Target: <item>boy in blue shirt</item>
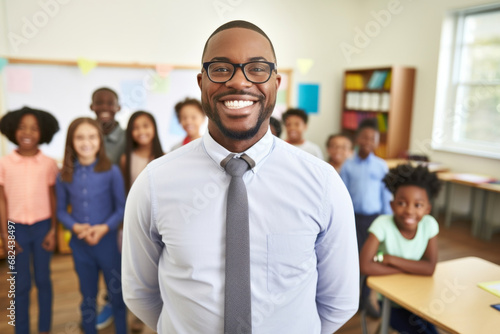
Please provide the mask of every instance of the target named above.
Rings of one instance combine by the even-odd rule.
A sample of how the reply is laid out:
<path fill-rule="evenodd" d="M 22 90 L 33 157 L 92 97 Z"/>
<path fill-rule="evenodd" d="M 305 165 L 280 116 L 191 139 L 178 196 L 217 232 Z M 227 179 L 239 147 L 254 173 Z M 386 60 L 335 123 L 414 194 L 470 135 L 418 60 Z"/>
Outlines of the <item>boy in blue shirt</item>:
<path fill-rule="evenodd" d="M 360 251 L 368 236 L 368 229 L 373 221 L 381 214 L 392 214 L 390 203 L 392 195 L 383 182 L 383 179 L 388 171 L 387 163 L 373 153 L 378 145 L 380 136 L 377 124 L 375 119 L 365 119 L 359 125 L 356 138 L 356 143 L 358 147 L 357 152 L 353 157 L 345 162 L 341 170 L 340 175 L 346 186 L 351 196 L 355 214 L 356 229 L 358 245 Z M 367 312 L 370 316 L 378 317 L 379 313 L 372 306 L 369 302 L 369 289 L 364 285 L 361 295 L 361 308 L 366 306 Z"/>

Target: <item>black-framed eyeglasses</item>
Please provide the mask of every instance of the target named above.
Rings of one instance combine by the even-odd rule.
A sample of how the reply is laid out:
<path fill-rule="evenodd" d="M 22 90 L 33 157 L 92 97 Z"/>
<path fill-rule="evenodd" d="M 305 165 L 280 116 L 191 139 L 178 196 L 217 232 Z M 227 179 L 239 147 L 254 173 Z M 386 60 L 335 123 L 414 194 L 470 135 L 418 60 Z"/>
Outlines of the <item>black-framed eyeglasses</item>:
<path fill-rule="evenodd" d="M 225 83 L 233 78 L 237 68 L 241 68 L 246 79 L 250 82 L 257 84 L 261 84 L 266 82 L 271 78 L 272 71 L 276 69 L 276 65 L 272 62 L 260 61 L 255 61 L 237 64 L 223 61 L 213 61 L 211 62 L 204 62 L 203 66 L 210 80 L 215 83 Z"/>

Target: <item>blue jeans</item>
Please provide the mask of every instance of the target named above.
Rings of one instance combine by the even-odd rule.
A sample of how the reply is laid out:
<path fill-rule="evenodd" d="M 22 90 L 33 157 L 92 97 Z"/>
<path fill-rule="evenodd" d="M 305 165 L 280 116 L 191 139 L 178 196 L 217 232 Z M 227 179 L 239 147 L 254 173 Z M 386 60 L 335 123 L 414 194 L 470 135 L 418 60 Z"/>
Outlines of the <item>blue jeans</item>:
<path fill-rule="evenodd" d="M 39 316 L 38 327 L 39 332 L 50 332 L 52 316 L 52 301 L 53 295 L 50 274 L 50 261 L 52 252 L 49 252 L 42 248 L 42 243 L 51 226 L 51 220 L 47 219 L 30 225 L 15 224 L 15 236 L 17 242 L 23 250 L 21 253 L 16 252 L 15 272 L 17 272 L 16 279 L 16 293 L 15 297 L 16 313 L 16 325 L 15 330 L 16 334 L 29 334 L 30 330 L 29 308 L 31 284 L 32 283 L 31 270 L 31 259 L 33 259 L 33 270 L 35 281 L 38 291 Z"/>
<path fill-rule="evenodd" d="M 122 297 L 121 280 L 121 255 L 118 249 L 117 240 L 117 230 L 107 233 L 96 246 L 91 246 L 73 236 L 70 243 L 73 253 L 75 269 L 79 278 L 81 295 L 83 299 L 81 304 L 82 324 L 85 334 L 93 334 L 97 333 L 96 324 L 96 303 L 98 288 L 98 281 L 99 271 L 102 271 L 107 287 L 108 295 L 113 311 L 116 333 L 121 334 L 127 334 L 126 317 L 126 307 Z"/>

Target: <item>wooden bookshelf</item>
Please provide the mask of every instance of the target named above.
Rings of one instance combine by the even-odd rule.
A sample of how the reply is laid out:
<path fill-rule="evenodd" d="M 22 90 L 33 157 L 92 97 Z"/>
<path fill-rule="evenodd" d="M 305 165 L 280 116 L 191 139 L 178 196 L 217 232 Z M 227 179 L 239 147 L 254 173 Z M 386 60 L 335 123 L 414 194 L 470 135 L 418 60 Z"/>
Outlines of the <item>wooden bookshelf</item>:
<path fill-rule="evenodd" d="M 396 66 L 353 70 L 345 70 L 343 83 L 341 127 L 342 132 L 354 138 L 359 123 L 366 118 L 376 118 L 381 135 L 379 147 L 375 153 L 382 158 L 389 159 L 401 157 L 405 155 L 409 147 L 415 76 L 415 68 Z"/>

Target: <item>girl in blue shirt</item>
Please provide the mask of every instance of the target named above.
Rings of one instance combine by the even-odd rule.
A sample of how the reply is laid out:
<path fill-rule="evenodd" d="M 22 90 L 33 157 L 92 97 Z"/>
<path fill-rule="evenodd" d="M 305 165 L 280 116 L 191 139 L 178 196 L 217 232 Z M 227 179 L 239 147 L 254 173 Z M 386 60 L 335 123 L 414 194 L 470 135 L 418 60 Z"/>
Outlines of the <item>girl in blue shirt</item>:
<path fill-rule="evenodd" d="M 117 166 L 112 165 L 105 151 L 102 131 L 96 121 L 89 118 L 78 118 L 69 125 L 65 149 L 64 164 L 56 183 L 57 201 L 57 215 L 59 219 L 72 233 L 71 244 L 75 267 L 80 283 L 80 288 L 83 299 L 81 305 L 82 325 L 86 334 L 97 333 L 96 324 L 96 300 L 98 288 L 98 279 L 99 271 L 103 272 L 115 320 L 116 333 L 126 333 L 126 308 L 122 298 L 121 279 L 121 257 L 117 242 L 117 229 L 123 219 L 125 200 L 124 184 L 121 174 Z M 71 204 L 71 212 L 67 211 Z"/>
<path fill-rule="evenodd" d="M 439 229 L 437 221 L 430 215 L 431 207 L 430 200 L 436 196 L 440 188 L 440 182 L 435 173 L 430 173 L 426 167 L 422 166 L 414 167 L 409 164 L 397 166 L 389 171 L 383 181 L 394 196 L 391 205 L 394 215 L 381 215 L 372 223 L 368 231 L 369 235 L 361 251 L 360 258 L 360 270 L 363 275 L 385 275 L 397 273 L 404 273 L 431 276 L 434 272 L 438 256 L 437 236 Z M 390 324 L 397 332 L 420 334 L 438 334 L 434 326 L 403 308 L 396 306 L 391 308 Z"/>

